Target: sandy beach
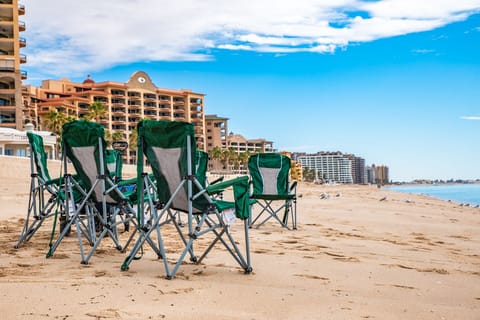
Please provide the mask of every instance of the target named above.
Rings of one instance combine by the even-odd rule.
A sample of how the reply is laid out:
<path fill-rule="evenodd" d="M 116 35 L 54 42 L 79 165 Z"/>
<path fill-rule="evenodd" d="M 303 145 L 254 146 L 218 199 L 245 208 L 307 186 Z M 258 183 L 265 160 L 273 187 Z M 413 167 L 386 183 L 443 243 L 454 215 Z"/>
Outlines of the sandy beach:
<path fill-rule="evenodd" d="M 27 211 L 30 176 L 29 160 L 10 157 L 0 157 L 0 319 L 309 319 L 480 319 L 480 209 L 422 196 L 394 192 L 371 186 L 344 185 L 328 186 L 300 183 L 298 190 L 298 230 L 289 231 L 272 222 L 250 231 L 253 274 L 244 275 L 225 250 L 214 250 L 200 265 L 184 264 L 175 280 L 165 280 L 162 263 L 147 249 L 142 260 L 133 262 L 128 272 L 119 271 L 126 254 L 114 250 L 110 241 L 104 241 L 88 265 L 81 265 L 75 237 L 66 240 L 51 259 L 45 259 L 51 228 L 50 220 L 31 241 L 14 250 Z M 59 173 L 59 163 L 49 163 L 52 176 Z"/>

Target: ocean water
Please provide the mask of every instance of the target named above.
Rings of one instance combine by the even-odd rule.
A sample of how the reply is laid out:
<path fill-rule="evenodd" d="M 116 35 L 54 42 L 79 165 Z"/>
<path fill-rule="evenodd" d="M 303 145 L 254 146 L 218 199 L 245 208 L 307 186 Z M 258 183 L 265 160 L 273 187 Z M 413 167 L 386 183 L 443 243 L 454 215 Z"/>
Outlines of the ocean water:
<path fill-rule="evenodd" d="M 439 185 L 422 185 L 396 186 L 388 187 L 388 189 L 396 191 L 417 194 L 421 194 L 445 200 L 450 200 L 458 203 L 474 205 L 480 205 L 480 184 L 443 184 Z"/>

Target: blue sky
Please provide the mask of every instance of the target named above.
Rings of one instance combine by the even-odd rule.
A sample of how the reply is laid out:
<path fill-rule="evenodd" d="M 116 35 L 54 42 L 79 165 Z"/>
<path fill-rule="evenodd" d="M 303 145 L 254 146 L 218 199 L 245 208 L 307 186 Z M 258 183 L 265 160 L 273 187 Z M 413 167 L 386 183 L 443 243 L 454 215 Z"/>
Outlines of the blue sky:
<path fill-rule="evenodd" d="M 22 52 L 28 55 L 28 62 L 24 67 L 30 77 L 27 83 L 38 84 L 43 79 L 67 77 L 73 81 L 82 81 L 89 73 L 95 81 L 127 81 L 132 73 L 139 70 L 147 72 L 157 86 L 176 89 L 187 88 L 206 94 L 205 105 L 206 113 L 230 118 L 229 130 L 249 138 L 263 138 L 274 141 L 274 147 L 280 150 L 312 152 L 338 150 L 365 158 L 367 164 L 388 165 L 392 180 L 433 179 L 480 179 L 480 0 L 435 1 L 387 0 L 383 1 L 301 0 L 294 1 L 250 0 L 234 3 L 217 0 L 179 0 L 175 2 L 138 0 L 71 1 L 39 0 L 26 4 L 27 46 Z"/>

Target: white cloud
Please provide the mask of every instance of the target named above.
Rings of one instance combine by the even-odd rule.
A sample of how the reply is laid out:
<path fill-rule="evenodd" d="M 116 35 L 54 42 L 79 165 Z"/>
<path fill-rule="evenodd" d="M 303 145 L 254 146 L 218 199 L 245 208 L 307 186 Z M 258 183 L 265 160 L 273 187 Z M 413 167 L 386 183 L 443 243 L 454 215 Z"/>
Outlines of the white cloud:
<path fill-rule="evenodd" d="M 480 120 L 480 116 L 464 116 L 460 117 L 461 119 L 466 120 L 472 120 L 476 121 Z"/>
<path fill-rule="evenodd" d="M 50 75 L 78 75 L 124 63 L 161 60 L 168 61 L 212 59 L 207 53 L 210 49 L 239 50 L 276 53 L 312 52 L 331 53 L 350 44 L 410 33 L 429 30 L 463 19 L 480 10 L 480 0 L 386 0 L 371 2 L 356 0 L 247 0 L 239 1 L 209 0 L 177 0 L 172 2 L 164 0 L 85 0 L 79 1 L 37 0 L 27 3 L 25 18 L 27 25 L 26 37 L 29 44 L 24 51 L 28 56 L 28 68 Z"/>

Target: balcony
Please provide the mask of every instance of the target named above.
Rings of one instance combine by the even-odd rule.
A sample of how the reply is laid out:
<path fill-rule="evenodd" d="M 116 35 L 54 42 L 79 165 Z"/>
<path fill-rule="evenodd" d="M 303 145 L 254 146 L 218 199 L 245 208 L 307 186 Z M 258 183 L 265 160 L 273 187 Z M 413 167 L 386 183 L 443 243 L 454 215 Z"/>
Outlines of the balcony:
<path fill-rule="evenodd" d="M 25 22 L 21 21 L 18 22 L 19 27 L 19 31 L 22 32 L 26 30 L 26 26 Z"/>
<path fill-rule="evenodd" d="M 173 110 L 174 113 L 179 113 L 184 114 L 185 112 L 185 110 L 183 108 L 179 107 L 174 107 Z"/>
<path fill-rule="evenodd" d="M 161 103 L 168 103 L 169 105 L 170 101 L 170 97 L 166 96 L 159 96 L 159 98 L 158 98 Z"/>
<path fill-rule="evenodd" d="M 128 113 L 135 112 L 139 112 L 141 110 L 141 106 L 139 105 L 129 105 L 128 108 Z"/>
<path fill-rule="evenodd" d="M 144 113 L 145 116 L 151 116 L 155 118 L 156 116 L 157 118 L 157 113 L 158 112 L 154 111 L 145 110 Z"/>
<path fill-rule="evenodd" d="M 18 7 L 18 15 L 24 15 L 25 13 L 25 5 L 21 4 L 19 4 Z"/>
<path fill-rule="evenodd" d="M 121 131 L 123 134 L 125 130 L 126 132 L 126 125 L 122 124 L 115 124 L 117 125 L 112 125 L 112 130 L 119 131 Z"/>
<path fill-rule="evenodd" d="M 21 62 L 22 64 L 27 62 L 27 59 L 26 55 L 22 54 L 19 55 L 20 60 L 20 64 Z"/>
<path fill-rule="evenodd" d="M 200 126 L 195 126 L 194 128 L 195 134 L 203 135 L 203 128 Z"/>
<path fill-rule="evenodd" d="M 19 38 L 19 44 L 21 48 L 26 47 L 26 39 L 24 38 Z"/>
<path fill-rule="evenodd" d="M 0 60 L 0 71 L 7 72 L 14 72 L 15 70 L 15 62 L 13 58 L 10 59 L 6 58 L 8 59 L 4 59 Z"/>
<path fill-rule="evenodd" d="M 134 122 L 138 121 L 141 117 L 141 115 L 139 114 L 129 114 L 128 117 L 128 122 Z"/>
<path fill-rule="evenodd" d="M 155 101 L 156 99 L 156 95 L 154 94 L 143 93 L 145 94 L 143 96 L 145 101 Z"/>
<path fill-rule="evenodd" d="M 111 112 L 113 116 L 114 115 L 124 115 L 125 113 L 125 109 L 123 108 L 112 108 Z"/>
<path fill-rule="evenodd" d="M 145 112 L 148 111 L 152 111 L 156 113 L 157 112 L 157 108 L 154 106 L 144 106 L 144 110 Z"/>
<path fill-rule="evenodd" d="M 116 118 L 112 118 L 112 125 L 124 125 L 126 121 L 126 119 L 124 118 L 118 117 L 114 117 Z"/>
<path fill-rule="evenodd" d="M 21 75 L 21 79 L 24 80 L 28 79 L 27 78 L 27 72 L 25 71 L 20 71 Z"/>
<path fill-rule="evenodd" d="M 111 91 L 111 95 L 117 97 L 125 97 L 125 91 L 121 90 L 116 90 L 112 89 Z"/>
<path fill-rule="evenodd" d="M 186 120 L 183 114 L 179 114 L 175 113 L 173 115 L 174 120 L 177 121 L 184 121 Z"/>
<path fill-rule="evenodd" d="M 199 124 L 203 123 L 203 122 L 202 118 L 196 117 L 191 117 L 191 122 L 195 124 Z"/>
<path fill-rule="evenodd" d="M 141 99 L 141 94 L 138 92 L 128 92 L 128 98 L 131 100 L 137 100 Z"/>
<path fill-rule="evenodd" d="M 154 115 L 145 115 L 145 119 L 157 120 L 156 119 L 158 118 Z"/>

